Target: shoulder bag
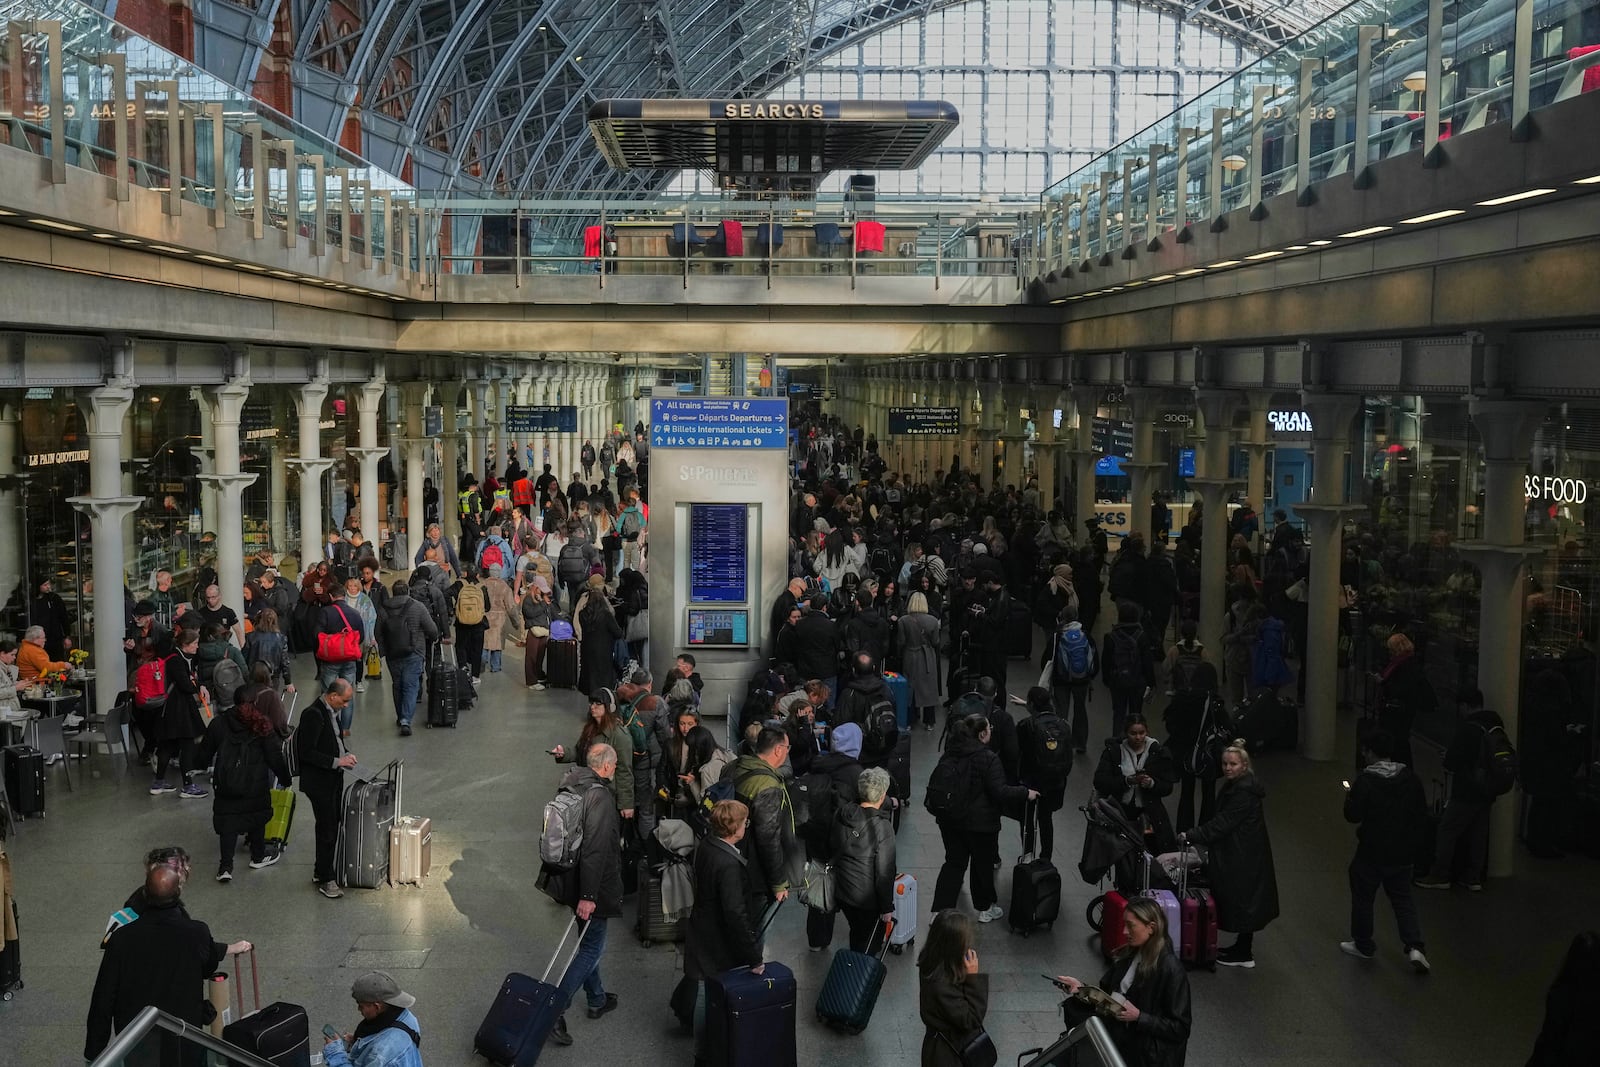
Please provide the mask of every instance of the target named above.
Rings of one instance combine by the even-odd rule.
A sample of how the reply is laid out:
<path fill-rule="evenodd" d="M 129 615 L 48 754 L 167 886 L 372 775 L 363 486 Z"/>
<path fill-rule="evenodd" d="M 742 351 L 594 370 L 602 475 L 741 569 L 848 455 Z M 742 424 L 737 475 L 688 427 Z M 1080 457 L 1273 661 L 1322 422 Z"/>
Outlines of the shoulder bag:
<path fill-rule="evenodd" d="M 959 1045 L 942 1032 L 937 1033 L 939 1037 L 955 1053 L 963 1067 L 995 1067 L 998 1059 L 997 1051 L 990 1036 L 982 1026 Z"/>

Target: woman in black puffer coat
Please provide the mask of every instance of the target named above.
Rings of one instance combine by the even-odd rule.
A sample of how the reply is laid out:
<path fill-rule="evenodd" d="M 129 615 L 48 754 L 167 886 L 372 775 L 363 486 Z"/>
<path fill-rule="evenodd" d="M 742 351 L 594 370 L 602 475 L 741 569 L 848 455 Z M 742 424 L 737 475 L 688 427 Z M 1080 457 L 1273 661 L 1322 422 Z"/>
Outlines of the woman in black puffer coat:
<path fill-rule="evenodd" d="M 1253 933 L 1265 927 L 1279 915 L 1279 901 L 1271 848 L 1264 817 L 1264 789 L 1255 778 L 1242 741 L 1236 741 L 1221 754 L 1223 781 L 1214 817 L 1179 837 L 1181 843 L 1206 845 L 1210 848 L 1208 865 L 1220 928 L 1238 934 L 1235 944 L 1219 951 L 1217 962 L 1226 966 L 1253 968 Z"/>
<path fill-rule="evenodd" d="M 956 906 L 963 877 L 970 863 L 970 891 L 979 922 L 990 922 L 1004 914 L 998 905 L 994 877 L 1002 810 L 1021 807 L 1024 801 L 1038 797 L 1038 792 L 1020 785 L 1008 785 L 998 755 L 987 746 L 992 731 L 987 717 L 977 713 L 954 723 L 940 763 L 953 760 L 962 766 L 964 786 L 956 812 L 937 819 L 945 850 L 945 860 L 937 879 L 932 909 L 935 913 Z"/>
<path fill-rule="evenodd" d="M 270 719 L 247 700 L 249 689 L 242 686 L 237 692 L 235 705 L 212 719 L 199 746 L 197 764 L 204 767 L 216 761 L 212 779 L 213 801 L 213 828 L 219 837 L 220 857 L 217 881 L 230 882 L 238 836 L 243 833 L 250 847 L 251 867 L 258 868 L 276 864 L 279 854 L 266 852 L 265 830 L 272 814 L 271 788 L 274 781 L 289 781 L 291 776 L 282 752 L 282 743 Z"/>

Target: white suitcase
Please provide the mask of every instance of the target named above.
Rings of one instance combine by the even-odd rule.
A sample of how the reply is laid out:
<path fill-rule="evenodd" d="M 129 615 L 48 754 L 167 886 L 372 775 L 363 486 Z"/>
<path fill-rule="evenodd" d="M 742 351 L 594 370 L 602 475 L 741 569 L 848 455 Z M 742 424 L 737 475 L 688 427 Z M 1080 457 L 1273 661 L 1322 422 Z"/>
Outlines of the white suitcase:
<path fill-rule="evenodd" d="M 899 874 L 894 882 L 894 926 L 889 938 L 889 951 L 897 955 L 913 944 L 916 935 L 918 910 L 916 878 L 908 874 Z"/>

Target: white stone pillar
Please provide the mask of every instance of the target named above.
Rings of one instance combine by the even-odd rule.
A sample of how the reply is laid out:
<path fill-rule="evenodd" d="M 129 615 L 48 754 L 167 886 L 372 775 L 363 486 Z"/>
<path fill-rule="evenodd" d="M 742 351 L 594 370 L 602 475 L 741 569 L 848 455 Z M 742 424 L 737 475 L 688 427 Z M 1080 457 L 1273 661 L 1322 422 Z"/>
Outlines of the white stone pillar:
<path fill-rule="evenodd" d="M 1073 474 L 1074 506 L 1075 510 L 1073 536 L 1080 543 L 1087 533 L 1084 523 L 1095 514 L 1096 497 L 1095 488 L 1095 465 L 1098 458 L 1094 450 L 1093 424 L 1101 391 L 1095 386 L 1077 386 L 1072 391 L 1074 410 L 1073 448 L 1070 453 L 1074 467 Z"/>
<path fill-rule="evenodd" d="M 458 450 L 463 437 L 459 423 L 457 403 L 459 398 L 459 382 L 442 383 L 444 444 L 444 460 L 441 471 L 440 504 L 441 527 L 445 536 L 453 541 L 459 538 L 460 532 L 457 498 L 459 493 L 458 462 Z M 403 569 L 410 569 L 410 559 L 396 562 Z M 407 546 L 413 558 L 418 544 L 411 544 Z"/>
<path fill-rule="evenodd" d="M 276 554 L 282 554 L 288 551 L 287 459 L 288 443 L 287 435 L 280 430 L 279 435 L 267 442 L 269 446 L 269 535 L 272 551 Z M 275 426 L 282 426 L 285 407 L 280 398 L 273 406 L 273 422 Z"/>
<path fill-rule="evenodd" d="M 1038 481 L 1041 513 L 1046 515 L 1054 507 L 1058 482 L 1057 464 L 1060 447 L 1057 443 L 1057 430 L 1054 423 L 1054 413 L 1060 398 L 1060 391 L 1049 386 L 1032 393 L 1031 404 L 1037 431 L 1034 447 L 1036 468 L 1035 475 Z"/>
<path fill-rule="evenodd" d="M 508 443 L 506 431 L 507 420 L 506 409 L 510 401 L 511 383 L 503 377 L 493 383 L 493 408 L 494 414 L 492 438 L 494 442 L 488 466 L 498 474 L 503 474 L 506 461 L 506 450 Z"/>
<path fill-rule="evenodd" d="M 1199 635 L 1203 646 L 1220 656 L 1225 615 L 1227 586 L 1225 570 L 1228 520 L 1225 494 L 1237 483 L 1227 477 L 1232 416 L 1243 398 L 1238 394 L 1224 390 L 1196 389 L 1196 399 L 1205 434 L 1200 451 L 1204 458 L 1204 467 L 1197 462 L 1197 469 L 1204 472 L 1203 477 L 1188 480 L 1190 485 L 1200 492 L 1204 510 L 1202 522 L 1201 595 L 1199 611 Z"/>
<path fill-rule="evenodd" d="M 286 461 L 299 473 L 300 523 L 300 566 L 302 570 L 321 558 L 324 529 L 321 495 L 321 478 L 333 464 L 334 460 L 320 457 L 320 423 L 322 407 L 330 388 L 327 379 L 316 379 L 301 386 L 294 395 L 298 426 L 298 458 Z M 297 584 L 300 574 L 286 576 Z"/>
<path fill-rule="evenodd" d="M 258 475 L 240 473 L 240 423 L 242 408 L 249 394 L 250 382 L 246 376 L 204 390 L 208 415 L 214 429 L 214 475 L 201 477 L 214 483 L 218 502 L 217 557 L 218 583 L 224 603 L 242 612 L 244 575 L 242 491 L 257 480 Z M 244 637 L 241 624 L 233 636 L 242 648 Z"/>
<path fill-rule="evenodd" d="M 216 473 L 215 454 L 215 431 L 207 412 L 205 397 L 202 389 L 196 388 L 191 391 L 193 400 L 200 406 L 200 447 L 193 450 L 198 461 L 202 478 L 199 493 L 202 531 L 216 533 L 218 526 L 216 483 L 204 481 L 204 476 Z"/>
<path fill-rule="evenodd" d="M 430 440 L 424 436 L 423 416 L 431 386 L 426 382 L 408 382 L 401 387 L 402 408 L 406 435 L 405 443 L 406 493 L 406 540 L 407 554 L 411 556 L 422 542 L 426 528 L 423 495 L 425 449 Z M 399 569 L 410 569 L 402 565 Z"/>
<path fill-rule="evenodd" d="M 0 401 L 0 539 L 7 545 L 17 546 L 17 550 L 0 553 L 0 603 L 7 603 L 21 585 L 24 577 L 25 554 L 20 547 L 26 544 L 24 537 L 26 520 L 16 482 L 19 438 L 20 406 L 12 400 Z"/>
<path fill-rule="evenodd" d="M 471 384 L 474 403 L 473 418 L 473 449 L 471 473 L 475 475 L 481 486 L 491 460 L 490 441 L 492 414 L 491 397 L 491 383 L 486 380 L 475 380 Z"/>
<path fill-rule="evenodd" d="M 96 714 L 108 711 L 118 695 L 127 688 L 126 661 L 123 643 L 125 560 L 121 529 L 124 516 L 137 508 L 144 498 L 123 496 L 121 457 L 123 421 L 133 402 L 133 381 L 122 377 L 82 394 L 78 404 L 86 425 L 90 456 L 89 496 L 72 498 L 67 502 L 90 518 L 93 550 L 92 573 L 94 581 L 93 609 L 97 623 L 94 629 L 92 654 L 96 677 Z"/>
<path fill-rule="evenodd" d="M 389 448 L 378 446 L 378 421 L 387 385 L 380 368 L 375 368 L 375 377 L 354 390 L 358 413 L 358 448 L 349 450 L 360 462 L 359 489 L 359 504 L 360 524 L 364 537 L 376 543 L 380 530 L 378 466 L 380 459 L 389 453 Z"/>
<path fill-rule="evenodd" d="M 1262 520 L 1257 524 L 1256 543 L 1250 546 L 1253 551 L 1259 552 L 1268 532 L 1266 501 L 1265 460 L 1270 442 L 1267 429 L 1272 396 L 1270 392 L 1257 390 L 1248 394 L 1250 409 L 1250 439 L 1242 443 L 1246 446 L 1249 463 L 1247 475 L 1246 499 L 1256 509 Z"/>

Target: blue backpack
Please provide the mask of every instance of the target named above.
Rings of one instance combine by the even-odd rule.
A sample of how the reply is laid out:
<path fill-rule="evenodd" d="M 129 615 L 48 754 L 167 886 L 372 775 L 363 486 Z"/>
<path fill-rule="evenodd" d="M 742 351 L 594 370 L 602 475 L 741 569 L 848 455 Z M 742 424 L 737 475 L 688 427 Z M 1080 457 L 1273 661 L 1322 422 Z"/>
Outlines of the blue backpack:
<path fill-rule="evenodd" d="M 1057 635 L 1054 663 L 1056 681 L 1063 684 L 1087 681 L 1094 671 L 1094 648 L 1079 624 L 1073 623 Z"/>
<path fill-rule="evenodd" d="M 1293 679 L 1284 658 L 1285 632 L 1283 621 L 1272 616 L 1262 622 L 1258 629 L 1252 656 L 1252 685 L 1276 688 L 1287 683 Z"/>

